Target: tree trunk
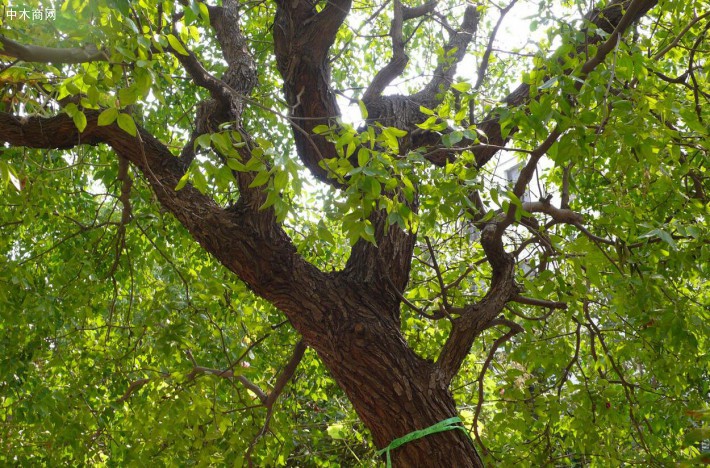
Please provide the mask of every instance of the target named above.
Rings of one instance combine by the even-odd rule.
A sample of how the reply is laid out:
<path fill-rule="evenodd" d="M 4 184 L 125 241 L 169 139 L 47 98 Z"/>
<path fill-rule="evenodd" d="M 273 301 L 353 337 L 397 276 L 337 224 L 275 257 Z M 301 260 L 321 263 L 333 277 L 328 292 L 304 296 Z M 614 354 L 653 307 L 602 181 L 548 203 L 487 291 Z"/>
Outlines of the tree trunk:
<path fill-rule="evenodd" d="M 384 448 L 392 441 L 411 432 L 426 428 L 457 415 L 456 405 L 448 388 L 439 381 L 434 364 L 417 357 L 394 335 L 390 340 L 364 340 L 340 354 L 337 363 L 332 363 L 323 358 L 325 364 L 348 397 L 362 421 L 371 432 L 377 448 Z M 479 467 L 483 465 L 470 439 L 459 429 L 424 436 L 391 451 L 392 466 L 423 467 Z"/>
<path fill-rule="evenodd" d="M 350 289 L 341 280 L 326 285 L 320 291 L 319 312 L 307 311 L 287 315 L 291 317 L 322 316 L 324 326 L 319 328 L 333 331 L 320 335 L 303 333 L 307 343 L 315 350 L 338 384 L 344 390 L 361 420 L 370 431 L 378 449 L 384 448 L 392 441 L 414 431 L 424 429 L 458 414 L 456 406 L 444 375 L 433 362 L 418 357 L 409 347 L 403 337 L 395 320 L 384 303 L 377 304 L 377 299 L 364 288 Z M 405 444 L 391 452 L 392 466 L 421 467 L 479 467 L 483 466 L 470 438 L 460 430 L 451 430 L 440 433 L 431 434 Z M 297 319 L 292 321 L 298 330 L 300 324 Z"/>

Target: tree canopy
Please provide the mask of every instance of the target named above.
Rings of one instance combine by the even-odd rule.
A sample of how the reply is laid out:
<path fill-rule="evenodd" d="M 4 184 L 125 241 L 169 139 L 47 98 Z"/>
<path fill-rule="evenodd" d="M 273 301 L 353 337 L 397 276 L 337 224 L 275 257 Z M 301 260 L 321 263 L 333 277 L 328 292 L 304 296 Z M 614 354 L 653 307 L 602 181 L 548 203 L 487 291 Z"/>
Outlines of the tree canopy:
<path fill-rule="evenodd" d="M 708 462 L 710 406 L 710 231 L 707 224 L 710 156 L 710 14 L 704 1 L 611 0 L 607 1 L 297 0 L 254 1 L 30 0 L 15 5 L 3 0 L 0 64 L 0 462 L 17 465 L 162 465 L 347 466 L 380 464 L 389 457 L 394 466 L 605 466 Z M 384 454 L 391 441 L 458 416 L 447 430 L 418 437 Z M 496 169 L 502 155 L 519 160 L 519 176 L 509 184 Z M 509 17 L 527 42 L 513 47 L 503 31 Z"/>

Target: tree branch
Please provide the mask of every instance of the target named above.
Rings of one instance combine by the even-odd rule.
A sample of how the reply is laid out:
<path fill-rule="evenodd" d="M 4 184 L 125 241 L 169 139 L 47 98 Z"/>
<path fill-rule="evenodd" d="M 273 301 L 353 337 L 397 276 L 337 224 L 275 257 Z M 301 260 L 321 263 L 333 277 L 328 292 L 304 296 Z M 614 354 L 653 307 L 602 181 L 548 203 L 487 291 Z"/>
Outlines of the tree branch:
<path fill-rule="evenodd" d="M 289 381 L 290 381 L 293 376 L 298 365 L 302 359 L 307 348 L 307 345 L 301 340 L 296 345 L 290 359 L 277 379 L 273 389 L 272 389 L 263 405 L 271 409 Z"/>
<path fill-rule="evenodd" d="M 608 245 L 617 246 L 615 241 L 600 237 L 592 233 L 585 227 L 580 223 L 571 223 L 576 227 L 585 235 L 594 242 Z"/>
<path fill-rule="evenodd" d="M 514 282 L 514 261 L 510 254 L 505 252 L 501 238 L 495 235 L 495 223 L 489 223 L 483 229 L 481 235 L 481 243 L 493 270 L 493 276 L 489 290 L 481 301 L 466 307 L 461 311 L 461 315 L 452 321 L 452 329 L 436 362 L 442 373 L 445 382 L 449 383 L 457 373 L 467 356 L 474 341 L 484 330 L 490 326 L 506 305 L 518 292 Z"/>
<path fill-rule="evenodd" d="M 598 65 L 602 63 L 608 54 L 613 51 L 625 29 L 650 8 L 649 4 L 654 4 L 656 0 L 633 0 L 606 41 L 599 46 L 595 55 L 583 64 L 574 86 L 578 91 L 587 77 Z M 513 192 L 518 198 L 522 196 L 533 176 L 539 161 L 555 143 L 562 133 L 558 125 L 552 130 L 548 136 L 530 155 L 529 159 L 514 185 Z M 516 204 L 511 204 L 505 220 L 497 225 L 497 234 L 501 236 L 506 227 L 514 221 L 517 208 Z"/>
<path fill-rule="evenodd" d="M 425 240 L 431 259 L 433 268 L 439 285 L 442 302 L 444 310 L 448 312 L 451 307 L 448 300 L 447 289 L 442 276 L 441 270 L 439 266 L 436 258 L 436 254 L 433 248 L 429 237 L 425 236 Z"/>
<path fill-rule="evenodd" d="M 387 279 L 388 283 L 392 289 L 399 300 L 421 316 L 427 318 L 431 320 L 437 320 L 445 317 L 445 314 L 430 314 L 423 310 L 419 308 L 408 300 L 397 288 L 389 277 Z"/>
<path fill-rule="evenodd" d="M 581 223 L 584 221 L 584 217 L 580 214 L 569 209 L 564 209 L 553 206 L 550 202 L 542 201 L 537 201 L 535 202 L 526 202 L 522 203 L 523 210 L 532 213 L 543 213 L 548 215 L 555 221 L 560 223 L 573 224 Z"/>
<path fill-rule="evenodd" d="M 235 374 L 232 368 L 223 370 L 197 365 L 191 353 L 188 350 L 188 357 L 193 364 L 193 368 L 185 377 L 186 382 L 194 380 L 197 376 L 206 374 L 211 375 L 229 380 L 237 380 L 246 388 L 254 393 L 264 407 L 265 406 L 269 411 L 265 425 L 268 425 L 268 421 L 274 404 L 290 379 L 291 379 L 307 348 L 304 342 L 301 340 L 297 344 L 289 361 L 282 372 L 278 377 L 273 389 L 268 395 L 257 385 L 244 376 Z M 127 401 L 130 396 L 148 383 L 153 379 L 147 378 L 132 381 L 127 390 L 116 402 L 120 403 Z M 161 378 L 168 378 L 171 374 L 164 374 Z"/>
<path fill-rule="evenodd" d="M 185 50 L 187 55 L 181 54 L 168 45 L 168 49 L 176 57 L 195 84 L 207 90 L 214 99 L 220 100 L 230 101 L 236 97 L 234 91 L 225 83 L 208 72 L 202 65 L 196 55 L 183 44 Z"/>
<path fill-rule="evenodd" d="M 614 0 L 600 10 L 594 10 L 583 18 L 612 35 L 607 42 L 611 42 L 615 46 L 617 38 L 629 25 L 643 17 L 647 12 L 657 4 L 657 0 Z M 482 167 L 496 155 L 500 148 L 504 147 L 517 130 L 516 126 L 510 130 L 506 137 L 503 137 L 499 121 L 500 107 L 489 112 L 477 125 L 477 130 L 485 136 L 485 146 L 476 147 L 473 151 L 477 166 Z M 501 101 L 508 107 L 516 107 L 526 104 L 530 98 L 530 84 L 522 84 Z M 436 152 L 434 156 L 428 158 L 433 164 L 442 165 L 460 148 L 473 146 L 473 141 L 464 138 L 453 150 Z M 590 37 L 582 44 L 577 47 L 578 53 L 582 53 L 590 45 L 602 42 L 603 38 L 597 34 Z M 590 62 L 589 68 L 584 71 L 585 76 L 596 64 L 596 56 Z"/>
<path fill-rule="evenodd" d="M 479 66 L 477 73 L 477 79 L 473 89 L 475 90 L 479 89 L 483 82 L 486 74 L 490 58 L 493 48 L 493 44 L 500 26 L 507 15 L 517 2 L 517 0 L 511 0 L 511 2 L 504 8 L 500 10 L 499 18 L 490 35 L 486 49 L 481 59 L 481 63 Z"/>
<path fill-rule="evenodd" d="M 185 172 L 181 163 L 163 144 L 143 129 L 139 128 L 139 137 L 131 137 L 116 125 L 98 126 L 98 111 L 86 110 L 87 125 L 83 133 L 79 133 L 70 116 L 64 114 L 49 118 L 34 117 L 20 118 L 0 112 L 0 142 L 16 146 L 50 149 L 68 149 L 82 144 L 95 145 L 103 143 L 109 144 L 119 156 L 126 158 L 145 175 L 162 206 L 171 211 L 197 241 L 220 262 L 237 275 L 256 293 L 281 309 L 307 341 L 314 340 L 324 332 L 325 322 L 310 317 L 309 313 L 324 314 L 316 307 L 304 309 L 301 297 L 284 293 L 295 288 L 304 294 L 322 287 L 330 278 L 301 257 L 287 235 L 277 223 L 271 210 L 259 210 L 241 199 L 235 206 L 223 210 L 211 197 L 201 193 L 189 184 L 178 191 L 173 190 Z"/>
<path fill-rule="evenodd" d="M 431 14 L 435 9 L 438 3 L 438 0 L 432 0 L 419 6 L 413 7 L 404 6 L 403 11 L 403 20 L 406 21 L 412 19 L 419 18 L 428 14 Z"/>
<path fill-rule="evenodd" d="M 401 75 L 410 59 L 405 52 L 402 31 L 404 19 L 403 16 L 403 7 L 400 0 L 394 0 L 394 12 L 391 24 L 390 35 L 392 43 L 392 56 L 390 60 L 375 76 L 362 97 L 363 102 L 367 103 L 380 96 L 387 86 L 391 83 L 393 79 Z"/>
<path fill-rule="evenodd" d="M 16 58 L 26 62 L 55 63 L 73 64 L 100 61 L 108 61 L 109 58 L 105 51 L 98 49 L 95 45 L 90 44 L 83 47 L 69 48 L 56 48 L 22 44 L 8 38 L 0 34 L 0 44 L 2 47 L 0 51 L 0 55 Z"/>
<path fill-rule="evenodd" d="M 262 402 L 267 409 L 267 413 L 264 424 L 261 431 L 257 434 L 247 450 L 246 458 L 249 460 L 249 466 L 252 466 L 251 458 L 251 454 L 257 442 L 268 430 L 270 421 L 273 414 L 273 407 L 275 402 L 283 390 L 290 379 L 291 379 L 307 348 L 306 344 L 301 339 L 297 344 L 289 361 L 283 371 L 278 377 L 274 388 L 266 398 Z"/>
<path fill-rule="evenodd" d="M 394 0 L 394 12 L 390 31 L 390 35 L 392 42 L 392 57 L 388 63 L 375 76 L 363 95 L 362 100 L 366 104 L 371 102 L 382 94 L 387 86 L 397 77 L 401 75 L 405 68 L 409 60 L 404 48 L 405 43 L 402 31 L 404 21 L 417 18 L 431 13 L 436 9 L 437 1 L 431 1 L 416 7 L 411 7 L 403 6 L 400 0 Z"/>
<path fill-rule="evenodd" d="M 149 383 L 151 379 L 145 378 L 131 382 L 128 388 L 121 397 L 116 400 L 117 403 L 122 403 L 128 400 L 132 394 L 139 390 L 144 386 Z"/>
<path fill-rule="evenodd" d="M 512 297 L 511 300 L 518 303 L 534 306 L 536 306 L 553 309 L 567 309 L 567 304 L 563 302 L 550 301 L 546 300 L 526 297 L 517 294 Z"/>
<path fill-rule="evenodd" d="M 295 2 L 280 0 L 277 5 L 273 31 L 275 56 L 278 68 L 284 82 L 284 94 L 289 107 L 294 139 L 299 157 L 316 179 L 330 184 L 334 183 L 326 169 L 319 165 L 322 160 L 337 157 L 334 145 L 323 136 L 313 134 L 313 129 L 318 125 L 328 125 L 341 114 L 330 81 L 330 67 L 327 60 L 327 56 L 338 29 L 350 10 L 351 0 L 333 0 L 319 13 L 315 13 L 307 2 Z"/>
<path fill-rule="evenodd" d="M 459 62 L 463 59 L 467 51 L 468 46 L 477 30 L 480 17 L 476 5 L 468 5 L 465 11 L 463 19 L 459 29 L 456 33 L 452 35 L 444 49 L 444 53 L 439 62 L 434 72 L 432 80 L 420 91 L 411 97 L 415 101 L 426 107 L 431 108 L 435 107 L 443 100 L 437 96 L 448 90 L 451 84 Z"/>
<path fill-rule="evenodd" d="M 458 63 L 462 60 L 473 37 L 478 27 L 479 15 L 475 6 L 469 5 L 465 10 L 463 19 L 458 31 L 453 31 L 430 81 L 422 90 L 409 96 L 397 95 L 379 96 L 373 93 L 369 100 L 363 99 L 367 107 L 370 120 L 379 122 L 385 125 L 407 130 L 409 134 L 401 144 L 400 152 L 404 154 L 409 148 L 423 145 L 422 134 L 427 132 L 421 132 L 416 125 L 424 121 L 426 117 L 420 110 L 421 106 L 433 108 L 442 102 L 445 93 L 451 85 Z M 438 134 L 434 138 L 441 138 Z"/>

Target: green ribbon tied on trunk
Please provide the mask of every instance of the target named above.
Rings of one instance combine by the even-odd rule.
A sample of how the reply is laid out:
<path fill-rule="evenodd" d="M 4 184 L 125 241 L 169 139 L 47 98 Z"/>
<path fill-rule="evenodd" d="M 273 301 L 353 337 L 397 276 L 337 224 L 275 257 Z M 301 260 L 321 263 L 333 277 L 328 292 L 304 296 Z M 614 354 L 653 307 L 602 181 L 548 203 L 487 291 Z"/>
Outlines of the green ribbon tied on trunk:
<path fill-rule="evenodd" d="M 377 451 L 378 456 L 386 452 L 386 464 L 387 468 L 391 468 L 391 457 L 390 452 L 395 449 L 407 443 L 424 437 L 428 435 L 451 430 L 460 430 L 464 432 L 471 441 L 472 440 L 466 428 L 458 424 L 463 422 L 459 417 L 453 417 L 435 424 L 424 429 L 414 431 L 392 441 L 389 445 L 382 449 Z"/>

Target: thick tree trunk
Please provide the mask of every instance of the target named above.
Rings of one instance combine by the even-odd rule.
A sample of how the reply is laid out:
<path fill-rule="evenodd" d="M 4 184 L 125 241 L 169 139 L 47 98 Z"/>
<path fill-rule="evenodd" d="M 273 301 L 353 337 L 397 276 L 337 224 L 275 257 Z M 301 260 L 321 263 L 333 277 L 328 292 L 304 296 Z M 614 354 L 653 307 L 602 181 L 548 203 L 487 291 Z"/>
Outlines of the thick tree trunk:
<path fill-rule="evenodd" d="M 434 363 L 418 357 L 409 347 L 400 332 L 398 323 L 389 312 L 387 303 L 362 287 L 358 288 L 341 276 L 319 286 L 318 311 L 312 310 L 288 313 L 297 329 L 302 328 L 298 317 L 315 316 L 322 317 L 321 330 L 329 330 L 322 334 L 304 333 L 304 339 L 315 350 L 338 384 L 344 390 L 361 420 L 371 432 L 376 445 L 380 449 L 386 447 L 391 441 L 414 431 L 426 428 L 457 415 L 457 409 L 445 376 Z M 422 467 L 479 467 L 483 465 L 469 437 L 462 430 L 451 430 L 429 435 L 406 444 L 390 452 L 393 466 Z"/>
<path fill-rule="evenodd" d="M 393 440 L 416 430 L 424 429 L 457 415 L 455 402 L 446 385 L 442 383 L 433 363 L 424 361 L 416 356 L 406 347 L 398 333 L 385 340 L 363 338 L 361 342 L 343 349 L 334 363 L 326 356 L 321 357 L 339 385 L 343 388 L 361 420 L 371 432 L 377 448 L 384 448 Z M 483 465 L 470 439 L 459 429 L 431 434 L 405 444 L 391 452 L 392 466 L 421 467 L 479 467 Z"/>

